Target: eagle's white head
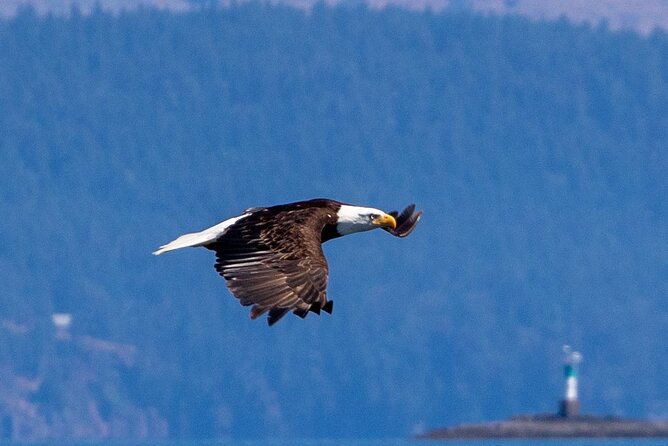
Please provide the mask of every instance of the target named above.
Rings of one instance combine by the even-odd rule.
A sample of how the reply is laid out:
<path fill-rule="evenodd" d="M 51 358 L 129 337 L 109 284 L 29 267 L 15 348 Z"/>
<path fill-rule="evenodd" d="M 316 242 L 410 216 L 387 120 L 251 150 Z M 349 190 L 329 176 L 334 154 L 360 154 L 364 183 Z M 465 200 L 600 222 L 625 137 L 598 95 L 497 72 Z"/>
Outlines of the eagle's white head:
<path fill-rule="evenodd" d="M 345 235 L 357 232 L 361 232 L 379 228 L 396 228 L 396 221 L 394 217 L 381 210 L 373 208 L 348 205 L 341 205 L 337 213 L 337 223 L 336 230 L 341 235 Z"/>

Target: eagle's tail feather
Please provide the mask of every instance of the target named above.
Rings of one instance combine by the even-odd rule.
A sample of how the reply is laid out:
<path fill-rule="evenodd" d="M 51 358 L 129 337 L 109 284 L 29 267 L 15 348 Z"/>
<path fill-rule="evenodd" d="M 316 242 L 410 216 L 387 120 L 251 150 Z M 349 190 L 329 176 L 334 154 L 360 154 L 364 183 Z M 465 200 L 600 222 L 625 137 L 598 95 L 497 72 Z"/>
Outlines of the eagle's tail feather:
<path fill-rule="evenodd" d="M 192 247 L 201 246 L 215 240 L 219 234 L 206 230 L 201 232 L 184 234 L 176 239 L 162 246 L 157 250 L 152 253 L 155 255 L 159 255 L 163 253 L 187 247 Z"/>
<path fill-rule="evenodd" d="M 250 215 L 249 213 L 245 213 L 239 216 L 231 218 L 200 232 L 184 234 L 171 242 L 162 246 L 152 254 L 159 255 L 165 252 L 187 247 L 192 247 L 203 246 L 215 241 L 216 240 L 225 233 L 228 228 L 238 221 Z"/>

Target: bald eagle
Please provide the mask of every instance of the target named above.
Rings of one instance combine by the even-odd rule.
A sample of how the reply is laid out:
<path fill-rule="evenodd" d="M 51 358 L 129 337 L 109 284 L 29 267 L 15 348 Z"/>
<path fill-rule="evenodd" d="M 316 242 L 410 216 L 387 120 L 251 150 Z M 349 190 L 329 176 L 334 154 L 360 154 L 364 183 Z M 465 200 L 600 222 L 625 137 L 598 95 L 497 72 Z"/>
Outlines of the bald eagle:
<path fill-rule="evenodd" d="M 159 248 L 152 254 L 157 255 L 181 248 L 202 246 L 215 252 L 217 260 L 214 268 L 224 277 L 231 292 L 245 306 L 252 306 L 250 316 L 253 320 L 268 311 L 268 325 L 273 325 L 290 311 L 303 318 L 309 313 L 332 312 L 333 301 L 327 299 L 328 265 L 320 244 L 332 239 L 357 232 L 380 228 L 397 237 L 405 237 L 413 231 L 423 212 L 415 212 L 415 205 L 411 204 L 400 213 L 395 211 L 387 213 L 378 209 L 347 204 L 328 199 L 314 199 L 306 201 L 261 208 L 251 208 L 236 216 L 200 232 L 185 234 Z"/>

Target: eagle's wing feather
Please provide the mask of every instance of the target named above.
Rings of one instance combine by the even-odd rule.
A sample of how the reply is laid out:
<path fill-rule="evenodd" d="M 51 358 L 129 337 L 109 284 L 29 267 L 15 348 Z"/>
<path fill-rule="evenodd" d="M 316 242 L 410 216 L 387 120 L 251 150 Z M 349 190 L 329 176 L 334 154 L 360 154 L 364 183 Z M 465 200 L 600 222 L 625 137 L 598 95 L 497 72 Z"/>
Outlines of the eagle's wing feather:
<path fill-rule="evenodd" d="M 306 208 L 275 213 L 260 209 L 231 226 L 221 238 L 206 247 L 215 251 L 217 256 L 216 269 L 226 280 L 228 287 L 244 306 L 253 306 L 250 317 L 255 318 L 269 310 L 269 325 L 278 321 L 282 316 L 291 310 L 303 317 L 309 310 L 318 311 L 327 303 L 326 291 L 328 276 L 328 266 L 321 247 L 321 235 L 323 227 L 327 224 L 322 213 Z"/>

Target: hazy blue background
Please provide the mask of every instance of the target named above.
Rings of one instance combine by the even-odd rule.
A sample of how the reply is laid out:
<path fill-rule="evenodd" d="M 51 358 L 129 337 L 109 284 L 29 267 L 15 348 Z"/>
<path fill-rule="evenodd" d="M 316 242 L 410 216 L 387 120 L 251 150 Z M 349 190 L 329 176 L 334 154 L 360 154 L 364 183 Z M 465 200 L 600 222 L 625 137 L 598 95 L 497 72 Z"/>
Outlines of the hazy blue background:
<path fill-rule="evenodd" d="M 668 179 L 668 35 L 660 30 L 645 36 L 566 22 L 533 22 L 519 17 L 483 17 L 461 10 L 436 13 L 388 9 L 376 12 L 361 6 L 299 10 L 250 4 L 227 9 L 178 13 L 145 9 L 114 15 L 98 10 L 89 15 L 41 16 L 26 10 L 0 24 L 0 438 L 124 438 L 401 437 L 447 424 L 504 418 L 517 413 L 554 411 L 562 390 L 561 345 L 568 342 L 584 353 L 580 398 L 585 412 L 656 418 L 668 417 L 668 386 L 666 379 L 668 312 Z M 200 248 L 154 258 L 150 251 L 184 232 L 202 229 L 251 207 L 321 196 L 393 210 L 414 201 L 426 214 L 412 237 L 400 241 L 381 231 L 336 240 L 324 247 L 331 265 L 330 296 L 336 301 L 334 314 L 300 320 L 292 315 L 270 329 L 264 321 L 251 321 L 213 269 L 214 255 Z M 62 311 L 73 315 L 70 331 L 55 331 L 50 316 Z"/>
<path fill-rule="evenodd" d="M 527 443 L 522 440 L 457 440 L 437 441 L 431 440 L 427 442 L 419 440 L 403 439 L 298 439 L 292 438 L 288 439 L 269 439 L 237 440 L 233 439 L 211 440 L 184 439 L 137 441 L 110 440 L 106 441 L 93 440 L 89 441 L 76 441 L 68 442 L 67 446 L 90 446 L 94 445 L 115 446 L 251 446 L 517 446 Z M 553 439 L 551 440 L 529 440 L 532 446 L 664 446 L 665 441 L 661 439 L 600 439 L 596 440 L 584 439 L 577 439 L 559 440 Z M 56 441 L 30 442 L 35 446 L 53 446 Z M 6 443 L 10 445 L 18 445 L 26 443 Z"/>
<path fill-rule="evenodd" d="M 262 446 L 447 446 L 518 446 L 526 443 L 522 440 L 457 440 L 437 441 L 431 440 L 427 442 L 419 440 L 402 439 L 291 439 L 264 439 L 242 440 L 227 439 L 217 440 L 201 440 L 193 439 L 171 440 L 129 441 L 117 440 L 99 441 L 78 441 L 68 442 L 67 446 L 89 446 L 93 445 L 116 446 Z M 664 446 L 665 441 L 661 439 L 600 439 L 596 440 L 584 439 L 577 439 L 559 440 L 553 439 L 551 440 L 529 440 L 532 446 Z M 35 446 L 53 446 L 54 441 L 46 441 L 30 443 Z M 7 443 L 11 445 L 19 445 L 23 443 Z"/>

